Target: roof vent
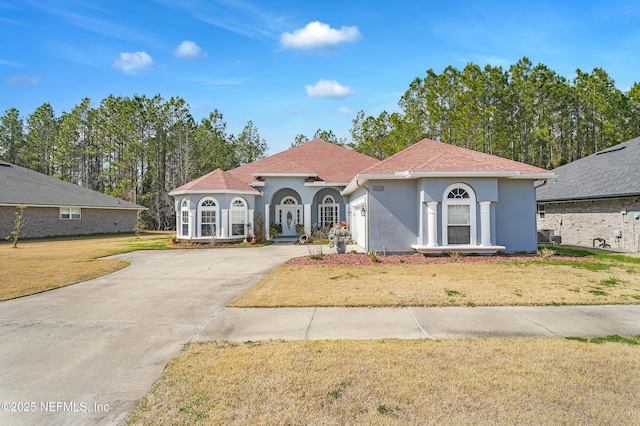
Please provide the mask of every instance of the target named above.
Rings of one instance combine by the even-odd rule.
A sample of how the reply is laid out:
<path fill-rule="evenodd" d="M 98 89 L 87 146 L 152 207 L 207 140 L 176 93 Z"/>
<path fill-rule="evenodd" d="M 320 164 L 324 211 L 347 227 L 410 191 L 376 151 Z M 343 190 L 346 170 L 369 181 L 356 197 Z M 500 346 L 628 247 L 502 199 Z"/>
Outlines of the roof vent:
<path fill-rule="evenodd" d="M 604 151 L 602 151 L 595 154 L 598 155 L 606 154 L 622 150 L 626 148 L 626 146 L 620 146 L 622 147 L 617 147 Z"/>

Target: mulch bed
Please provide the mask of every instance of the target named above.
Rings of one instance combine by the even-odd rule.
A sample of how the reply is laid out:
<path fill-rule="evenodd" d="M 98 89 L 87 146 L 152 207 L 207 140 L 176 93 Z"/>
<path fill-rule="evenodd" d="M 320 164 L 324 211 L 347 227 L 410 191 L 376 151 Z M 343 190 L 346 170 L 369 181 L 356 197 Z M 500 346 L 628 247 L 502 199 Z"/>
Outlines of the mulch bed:
<path fill-rule="evenodd" d="M 321 259 L 311 259 L 311 256 L 304 256 L 291 259 L 286 263 L 289 265 L 365 265 L 388 264 L 431 264 L 452 263 L 456 262 L 449 255 L 439 256 L 426 256 L 419 254 L 393 255 L 377 255 L 378 262 L 373 262 L 368 254 L 352 254 L 324 254 Z M 532 260 L 539 260 L 543 259 L 535 254 L 529 254 L 507 255 L 503 255 L 480 256 L 474 255 L 464 256 L 460 256 L 457 261 L 459 263 L 478 263 L 501 262 L 508 262 Z M 562 255 L 553 255 L 552 260 L 587 260 L 586 258 Z"/>

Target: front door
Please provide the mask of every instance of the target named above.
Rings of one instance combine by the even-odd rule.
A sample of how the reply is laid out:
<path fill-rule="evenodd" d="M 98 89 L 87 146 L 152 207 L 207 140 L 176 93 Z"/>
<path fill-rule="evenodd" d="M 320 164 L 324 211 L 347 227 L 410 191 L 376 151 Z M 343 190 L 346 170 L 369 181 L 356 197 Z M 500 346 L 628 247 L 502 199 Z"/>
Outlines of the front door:
<path fill-rule="evenodd" d="M 282 226 L 282 235 L 287 236 L 296 236 L 297 213 L 297 209 L 298 210 L 296 205 L 283 205 L 282 208 L 281 224 Z"/>

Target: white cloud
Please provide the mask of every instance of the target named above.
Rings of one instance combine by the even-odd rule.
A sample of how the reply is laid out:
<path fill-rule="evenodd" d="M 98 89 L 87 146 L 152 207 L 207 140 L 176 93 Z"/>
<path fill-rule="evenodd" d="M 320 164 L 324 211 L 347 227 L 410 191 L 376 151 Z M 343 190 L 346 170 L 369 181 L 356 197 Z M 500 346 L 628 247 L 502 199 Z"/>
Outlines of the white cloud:
<path fill-rule="evenodd" d="M 355 109 L 349 108 L 345 106 L 343 106 L 337 109 L 338 112 L 345 115 L 354 115 L 358 112 Z"/>
<path fill-rule="evenodd" d="M 352 42 L 361 38 L 361 34 L 356 26 L 347 27 L 343 26 L 338 30 L 318 21 L 315 21 L 308 24 L 302 29 L 297 30 L 292 33 L 285 32 L 281 36 L 280 40 L 282 45 L 286 48 L 306 50 L 316 49 L 334 46 L 343 42 Z"/>
<path fill-rule="evenodd" d="M 175 56 L 185 58 L 194 59 L 207 56 L 206 52 L 202 51 L 202 50 L 194 41 L 184 40 L 179 46 L 175 48 L 173 52 Z"/>
<path fill-rule="evenodd" d="M 120 54 L 120 57 L 113 62 L 113 67 L 129 74 L 136 74 L 137 71 L 149 69 L 153 64 L 153 58 L 145 52 L 141 52 L 127 53 L 125 52 Z"/>
<path fill-rule="evenodd" d="M 348 96 L 355 94 L 355 92 L 347 86 L 342 86 L 336 81 L 319 79 L 321 80 L 313 86 L 309 85 L 305 86 L 308 97 L 320 97 L 338 99 L 342 99 Z"/>
<path fill-rule="evenodd" d="M 36 85 L 40 83 L 40 77 L 36 76 L 20 75 L 15 75 L 8 77 L 5 81 L 5 83 L 12 86 L 31 86 Z"/>

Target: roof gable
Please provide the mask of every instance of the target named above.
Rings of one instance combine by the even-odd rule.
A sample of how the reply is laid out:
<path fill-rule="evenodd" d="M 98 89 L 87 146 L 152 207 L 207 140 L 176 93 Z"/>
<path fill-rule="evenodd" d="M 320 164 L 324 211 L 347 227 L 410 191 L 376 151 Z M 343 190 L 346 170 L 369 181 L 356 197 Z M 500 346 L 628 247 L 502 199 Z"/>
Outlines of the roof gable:
<path fill-rule="evenodd" d="M 468 149 L 428 139 L 424 139 L 399 152 L 377 164 L 362 171 L 363 174 L 384 174 L 408 171 L 413 172 L 505 172 L 528 173 L 548 173 L 548 171 L 537 167 Z"/>
<path fill-rule="evenodd" d="M 314 140 L 242 166 L 228 171 L 236 178 L 247 183 L 253 182 L 260 173 L 279 174 L 292 174 L 309 173 L 310 177 L 316 175 L 317 179 L 329 183 L 347 183 L 354 177 L 357 171 L 376 164 L 379 160 L 332 143 L 319 140 Z"/>
<path fill-rule="evenodd" d="M 128 209 L 141 210 L 146 209 L 145 207 L 126 201 L 86 188 L 25 168 L 5 162 L 0 162 L 0 205 L 50 206 L 55 207 L 63 206 L 93 208 Z"/>
<path fill-rule="evenodd" d="M 209 191 L 213 190 L 236 191 L 246 191 L 259 192 L 252 187 L 236 178 L 231 174 L 219 168 L 171 191 L 170 195 L 190 191 Z"/>
<path fill-rule="evenodd" d="M 538 201 L 590 199 L 601 198 L 609 198 L 619 196 L 635 196 L 640 195 L 640 137 L 638 137 L 559 167 L 553 170 L 557 177 L 543 186 L 537 189 L 536 193 Z"/>

